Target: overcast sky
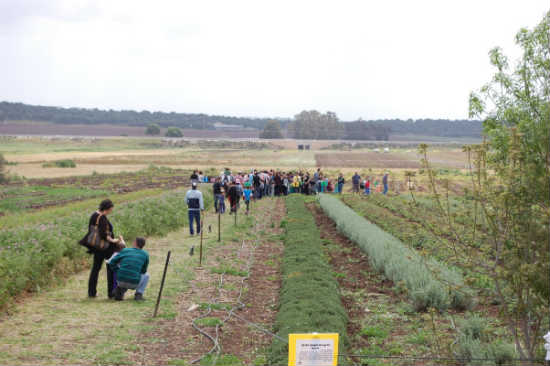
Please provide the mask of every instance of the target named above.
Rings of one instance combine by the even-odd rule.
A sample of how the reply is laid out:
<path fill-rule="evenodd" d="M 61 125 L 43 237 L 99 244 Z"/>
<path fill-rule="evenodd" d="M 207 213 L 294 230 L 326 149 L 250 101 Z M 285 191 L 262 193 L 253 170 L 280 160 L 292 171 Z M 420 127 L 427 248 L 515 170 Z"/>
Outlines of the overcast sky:
<path fill-rule="evenodd" d="M 0 100 L 46 105 L 185 112 L 247 116 L 269 116 L 290 117 L 305 109 L 336 112 L 342 120 L 388 118 L 467 118 L 468 93 L 488 81 L 492 73 L 487 54 L 493 46 L 502 46 L 507 54 L 516 58 L 520 55 L 513 42 L 515 33 L 522 27 L 534 27 L 550 7 L 550 0 L 476 0 L 330 1 L 194 0 L 190 1 L 86 0 L 0 0 Z"/>

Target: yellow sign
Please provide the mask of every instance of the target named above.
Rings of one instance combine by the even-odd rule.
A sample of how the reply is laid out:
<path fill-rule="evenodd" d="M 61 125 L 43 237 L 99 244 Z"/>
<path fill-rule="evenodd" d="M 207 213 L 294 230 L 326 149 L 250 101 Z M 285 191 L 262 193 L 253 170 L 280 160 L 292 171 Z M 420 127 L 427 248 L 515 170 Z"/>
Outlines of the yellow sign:
<path fill-rule="evenodd" d="M 310 334 L 289 334 L 289 366 L 337 366 L 338 360 L 338 343 L 339 335 L 336 333 L 329 333 L 321 334 L 314 333 Z"/>

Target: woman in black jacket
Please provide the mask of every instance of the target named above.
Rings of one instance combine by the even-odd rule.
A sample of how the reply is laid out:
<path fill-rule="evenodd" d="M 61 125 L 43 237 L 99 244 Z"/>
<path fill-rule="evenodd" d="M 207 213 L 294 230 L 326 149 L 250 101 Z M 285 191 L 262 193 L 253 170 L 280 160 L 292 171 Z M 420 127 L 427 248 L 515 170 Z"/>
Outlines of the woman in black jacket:
<path fill-rule="evenodd" d="M 97 293 L 97 284 L 99 272 L 104 261 L 112 256 L 117 245 L 123 242 L 122 236 L 114 240 L 113 226 L 109 221 L 107 217 L 113 211 L 114 205 L 112 201 L 108 199 L 101 202 L 98 210 L 91 215 L 89 222 L 89 227 L 94 226 L 98 222 L 98 232 L 101 238 L 109 243 L 109 246 L 104 250 L 99 250 L 92 248 L 89 249 L 89 253 L 93 255 L 93 263 L 90 274 L 88 286 L 88 296 L 92 298 L 96 297 Z M 108 297 L 113 299 L 113 272 L 106 263 L 107 273 Z M 87 246 L 87 235 L 81 240 L 80 244 Z M 99 216 L 99 222 L 97 221 Z"/>

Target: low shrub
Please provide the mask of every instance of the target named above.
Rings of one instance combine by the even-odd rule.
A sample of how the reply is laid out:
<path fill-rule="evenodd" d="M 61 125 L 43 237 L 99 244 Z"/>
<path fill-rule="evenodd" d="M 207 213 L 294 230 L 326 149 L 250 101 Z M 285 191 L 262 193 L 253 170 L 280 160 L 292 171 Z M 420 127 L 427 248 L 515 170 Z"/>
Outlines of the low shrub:
<path fill-rule="evenodd" d="M 488 329 L 488 320 L 475 314 L 463 319 L 457 319 L 458 335 L 454 349 L 455 358 L 463 365 L 478 365 L 482 364 L 491 365 L 502 365 L 513 364 L 513 360 L 517 358 L 514 344 L 504 342 L 500 340 L 495 341 L 490 339 Z"/>
<path fill-rule="evenodd" d="M 358 244 L 360 248 L 368 254 L 370 263 L 378 271 L 385 274 L 388 279 L 399 285 L 403 284 L 417 311 L 423 311 L 431 307 L 441 310 L 445 310 L 450 307 L 462 310 L 471 307 L 473 300 L 472 291 L 464 287 L 463 278 L 459 273 L 432 259 L 426 260 L 416 252 L 388 233 L 359 215 L 338 199 L 327 195 L 321 195 L 320 200 L 321 206 L 327 215 L 335 221 L 340 231 L 353 241 Z"/>
<path fill-rule="evenodd" d="M 45 168 L 55 167 L 64 168 L 75 168 L 76 164 L 73 160 L 69 159 L 64 159 L 66 160 L 60 160 L 52 162 L 44 163 L 42 166 Z"/>
<path fill-rule="evenodd" d="M 342 304 L 338 284 L 323 252 L 319 231 L 311 213 L 305 206 L 303 196 L 294 195 L 287 197 L 286 201 L 288 214 L 286 218 L 284 241 L 285 247 L 282 262 L 283 279 L 277 316 L 275 324 L 275 333 L 284 339 L 288 339 L 288 333 L 334 332 L 340 334 L 340 352 L 343 352 L 346 335 L 347 314 Z M 282 365 L 288 362 L 288 347 L 286 343 L 274 338 L 270 351 L 269 365 Z"/>
<path fill-rule="evenodd" d="M 0 231 L 0 300 L 0 308 L 4 307 L 13 297 L 26 290 L 33 291 L 56 280 L 56 274 L 51 272 L 61 263 L 65 264 L 64 273 L 73 272 L 79 268 L 86 257 L 86 249 L 77 243 L 86 234 L 90 212 L 75 212 L 72 216 L 53 218 L 50 222 L 19 227 Z M 137 236 L 165 235 L 187 223 L 186 217 L 187 211 L 185 200 L 185 192 L 178 190 L 161 195 L 115 206 L 115 210 L 110 219 L 114 226 L 115 235 L 123 235 L 129 243 Z M 205 194 L 205 205 L 211 205 L 211 195 Z"/>

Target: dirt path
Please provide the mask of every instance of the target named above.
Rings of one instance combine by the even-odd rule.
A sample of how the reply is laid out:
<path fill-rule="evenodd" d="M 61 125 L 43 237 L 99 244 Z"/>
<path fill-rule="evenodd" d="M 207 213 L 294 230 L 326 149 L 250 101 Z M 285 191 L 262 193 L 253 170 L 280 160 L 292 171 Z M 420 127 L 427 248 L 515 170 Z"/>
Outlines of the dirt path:
<path fill-rule="evenodd" d="M 158 327 L 142 335 L 138 349 L 130 358 L 137 364 L 186 364 L 202 357 L 213 347 L 213 343 L 192 327 L 194 318 L 198 327 L 211 336 L 218 339 L 220 352 L 213 352 L 214 357 L 228 364 L 249 364 L 265 362 L 265 350 L 271 342 L 271 338 L 234 316 L 230 318 L 228 310 L 234 309 L 237 316 L 271 329 L 275 318 L 275 307 L 278 301 L 280 282 L 279 258 L 283 248 L 279 238 L 279 224 L 285 213 L 283 200 L 265 199 L 254 204 L 251 215 L 247 217 L 239 216 L 242 228 L 224 233 L 221 244 L 214 242 L 208 252 L 204 266 L 188 284 L 188 290 L 179 296 L 177 303 L 177 314 L 175 318 L 161 322 Z M 239 309 L 239 296 L 242 292 L 240 303 L 245 304 L 244 308 Z"/>

